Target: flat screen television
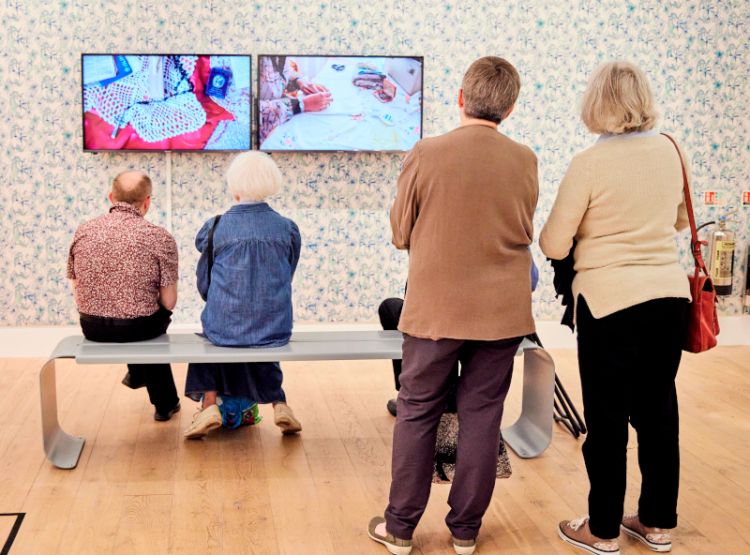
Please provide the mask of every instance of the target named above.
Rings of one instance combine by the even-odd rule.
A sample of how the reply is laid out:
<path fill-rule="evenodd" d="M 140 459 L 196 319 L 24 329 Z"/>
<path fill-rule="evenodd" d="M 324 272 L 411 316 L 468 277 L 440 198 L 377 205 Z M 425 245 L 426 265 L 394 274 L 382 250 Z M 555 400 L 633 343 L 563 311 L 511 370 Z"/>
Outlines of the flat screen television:
<path fill-rule="evenodd" d="M 259 149 L 266 151 L 407 151 L 422 137 L 423 76 L 423 57 L 286 55 L 259 55 L 258 60 L 258 91 L 257 100 Z"/>
<path fill-rule="evenodd" d="M 159 55 L 125 54 L 81 54 L 82 76 L 83 145 L 85 151 L 211 151 L 226 151 L 247 150 L 251 148 L 251 58 L 247 55 L 204 55 L 182 54 Z"/>

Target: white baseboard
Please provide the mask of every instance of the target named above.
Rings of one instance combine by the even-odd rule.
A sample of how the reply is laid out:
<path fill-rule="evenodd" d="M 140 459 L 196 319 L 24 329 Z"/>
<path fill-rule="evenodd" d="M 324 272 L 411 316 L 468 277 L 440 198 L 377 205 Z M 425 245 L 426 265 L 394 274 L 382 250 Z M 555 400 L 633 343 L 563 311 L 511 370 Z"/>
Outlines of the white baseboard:
<path fill-rule="evenodd" d="M 80 328 L 76 326 L 44 327 L 0 327 L 0 358 L 41 358 L 49 355 L 58 342 L 66 336 L 80 334 Z M 750 316 L 733 316 L 720 318 L 721 333 L 719 337 L 719 345 L 750 345 Z M 575 335 L 566 327 L 561 326 L 558 322 L 548 321 L 537 321 L 537 330 L 545 348 L 562 349 L 575 349 L 576 345 Z M 295 326 L 295 331 L 324 331 L 380 329 L 377 323 L 358 323 L 356 324 L 302 324 Z M 200 330 L 200 324 L 178 324 L 170 326 L 170 332 L 195 332 Z"/>

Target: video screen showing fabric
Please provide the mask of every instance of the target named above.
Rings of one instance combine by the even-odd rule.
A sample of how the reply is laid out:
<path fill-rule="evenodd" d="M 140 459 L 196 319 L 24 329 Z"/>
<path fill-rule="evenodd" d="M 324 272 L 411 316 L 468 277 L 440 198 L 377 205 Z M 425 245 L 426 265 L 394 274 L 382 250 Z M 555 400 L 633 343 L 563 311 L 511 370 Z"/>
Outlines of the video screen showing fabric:
<path fill-rule="evenodd" d="M 251 148 L 251 58 L 245 55 L 168 55 L 82 54 L 83 150 L 97 151 L 120 150 L 200 151 L 205 150 L 247 150 Z"/>
<path fill-rule="evenodd" d="M 258 59 L 258 142 L 260 150 L 271 151 L 408 151 L 422 137 L 422 105 L 423 61 L 422 57 L 361 57 L 282 55 L 261 55 Z"/>

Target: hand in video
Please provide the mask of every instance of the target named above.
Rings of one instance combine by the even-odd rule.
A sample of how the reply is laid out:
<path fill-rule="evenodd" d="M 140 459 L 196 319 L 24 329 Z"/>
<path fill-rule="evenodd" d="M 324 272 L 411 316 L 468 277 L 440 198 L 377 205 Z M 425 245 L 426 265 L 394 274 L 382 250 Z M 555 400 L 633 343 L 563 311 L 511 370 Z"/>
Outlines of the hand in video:
<path fill-rule="evenodd" d="M 304 97 L 304 112 L 316 112 L 324 110 L 332 103 L 332 96 L 330 92 L 317 92 L 319 93 L 309 94 Z"/>
<path fill-rule="evenodd" d="M 306 94 L 311 95 L 317 93 L 326 93 L 330 92 L 328 88 L 323 85 L 315 83 L 311 83 L 302 80 L 298 80 L 298 84 L 301 90 Z"/>

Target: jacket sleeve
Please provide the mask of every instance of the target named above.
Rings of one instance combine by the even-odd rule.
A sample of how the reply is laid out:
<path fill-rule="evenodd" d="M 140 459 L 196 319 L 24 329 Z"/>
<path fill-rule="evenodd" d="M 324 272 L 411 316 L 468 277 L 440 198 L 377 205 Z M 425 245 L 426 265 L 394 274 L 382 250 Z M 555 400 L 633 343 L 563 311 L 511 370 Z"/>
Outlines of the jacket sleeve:
<path fill-rule="evenodd" d="M 571 249 L 580 224 L 588 208 L 591 196 L 591 183 L 587 176 L 582 162 L 578 158 L 574 158 L 563 179 L 549 217 L 541 232 L 539 241 L 541 249 L 548 258 L 555 260 L 562 260 L 567 256 Z"/>
<path fill-rule="evenodd" d="M 75 233 L 69 249 L 67 263 L 66 276 L 68 279 L 75 280 L 76 278 L 74 257 L 75 259 L 74 251 L 75 247 L 80 235 L 80 226 Z"/>
<path fill-rule="evenodd" d="M 293 276 L 296 270 L 299 261 L 301 250 L 301 235 L 298 227 L 295 222 L 291 222 L 291 246 L 290 257 L 291 275 Z"/>
<path fill-rule="evenodd" d="M 525 226 L 529 241 L 529 245 L 533 242 L 534 232 L 534 227 L 533 222 L 539 198 L 539 185 L 538 162 L 537 157 L 531 149 L 528 149 L 533 167 L 531 177 L 532 188 L 530 202 L 530 214 L 526 223 Z"/>
<path fill-rule="evenodd" d="M 675 224 L 675 228 L 677 231 L 681 231 L 689 227 L 689 221 L 685 199 L 683 193 L 681 202 L 678 207 L 677 218 Z M 692 193 L 692 179 L 690 166 L 687 160 L 684 152 L 681 147 L 678 147 L 684 164 L 689 188 Z"/>
<path fill-rule="evenodd" d="M 208 265 L 206 249 L 207 250 L 208 229 L 213 220 L 209 220 L 202 226 L 197 235 L 195 241 L 196 248 L 201 254 L 196 268 L 197 286 L 198 291 L 202 299 L 205 301 L 207 300 L 208 286 L 208 277 L 207 275 Z"/>
<path fill-rule="evenodd" d="M 392 242 L 399 249 L 409 249 L 411 235 L 419 210 L 417 202 L 417 192 L 416 185 L 418 173 L 420 143 L 418 142 L 406 158 L 397 185 L 397 195 L 390 212 L 390 219 L 393 237 Z"/>

